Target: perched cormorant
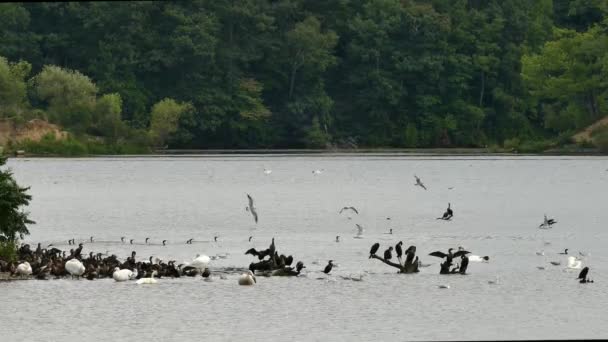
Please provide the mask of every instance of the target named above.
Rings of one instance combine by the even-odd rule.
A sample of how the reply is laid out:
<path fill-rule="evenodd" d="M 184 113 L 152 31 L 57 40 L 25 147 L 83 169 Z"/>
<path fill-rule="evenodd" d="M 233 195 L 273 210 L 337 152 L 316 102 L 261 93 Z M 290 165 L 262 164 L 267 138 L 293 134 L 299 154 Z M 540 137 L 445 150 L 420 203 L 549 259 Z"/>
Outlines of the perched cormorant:
<path fill-rule="evenodd" d="M 374 254 L 375 255 L 378 250 L 380 246 L 380 244 L 378 243 L 374 243 L 376 244 L 373 244 L 370 250 L 370 258 L 369 256 L 370 260 Z"/>
<path fill-rule="evenodd" d="M 163 240 L 162 243 L 163 246 L 165 246 L 167 240 Z"/>
<path fill-rule="evenodd" d="M 384 259 L 386 260 L 390 260 L 392 257 L 392 252 L 393 248 L 391 245 L 384 253 Z"/>
<path fill-rule="evenodd" d="M 395 249 L 396 253 L 400 264 L 401 264 L 402 260 L 401 260 L 403 253 L 402 247 L 401 247 L 403 243 L 404 242 L 400 241 L 396 244 Z"/>
<path fill-rule="evenodd" d="M 130 239 L 130 244 L 133 244 L 133 240 L 135 239 Z"/>
<path fill-rule="evenodd" d="M 214 241 L 217 242 L 217 240 L 218 236 L 214 236 Z"/>
<path fill-rule="evenodd" d="M 340 239 L 340 236 L 336 236 L 336 237 L 335 241 L 338 242 L 340 242 L 339 237 Z"/>
<path fill-rule="evenodd" d="M 125 237 L 123 237 L 125 236 L 121 237 L 121 242 L 124 243 L 124 241 Z"/>
<path fill-rule="evenodd" d="M 94 241 L 93 240 L 93 236 L 90 237 L 90 242 L 93 243 Z"/>
<path fill-rule="evenodd" d="M 146 236 L 145 243 L 148 244 L 148 240 L 151 238 L 147 237 Z"/>
<path fill-rule="evenodd" d="M 334 260 L 329 260 L 328 264 L 327 265 L 323 271 L 324 273 L 329 274 L 332 269 L 333 266 L 332 261 Z"/>
<path fill-rule="evenodd" d="M 251 241 L 253 236 L 250 236 L 248 240 L 250 243 Z"/>
<path fill-rule="evenodd" d="M 448 207 L 441 218 L 436 218 L 439 219 L 446 220 L 450 220 L 453 216 L 453 212 L 451 208 L 451 203 L 448 203 Z"/>
<path fill-rule="evenodd" d="M 559 254 L 563 255 L 567 255 L 568 253 L 568 248 L 567 248 L 563 251 L 565 252 L 560 252 Z"/>
<path fill-rule="evenodd" d="M 593 283 L 594 281 L 587 278 L 587 275 L 589 271 L 589 267 L 585 267 L 579 274 L 579 276 L 575 279 L 580 279 L 580 283 Z"/>

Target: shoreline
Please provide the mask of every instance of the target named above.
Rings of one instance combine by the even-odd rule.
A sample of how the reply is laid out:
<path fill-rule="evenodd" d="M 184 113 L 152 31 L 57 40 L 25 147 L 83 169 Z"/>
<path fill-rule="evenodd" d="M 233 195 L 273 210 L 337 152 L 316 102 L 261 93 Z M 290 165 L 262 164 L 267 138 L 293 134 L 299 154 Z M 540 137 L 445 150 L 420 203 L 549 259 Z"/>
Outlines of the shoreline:
<path fill-rule="evenodd" d="M 5 155 L 9 158 L 105 158 L 109 157 L 118 158 L 133 158 L 184 157 L 209 156 L 232 155 L 295 155 L 337 156 L 356 155 L 386 155 L 421 156 L 533 156 L 608 156 L 595 149 L 551 149 L 546 151 L 533 153 L 518 153 L 517 151 L 493 150 L 486 148 L 390 148 L 362 148 L 360 149 L 178 149 L 156 150 L 147 154 L 92 154 L 71 156 L 60 154 L 31 154 L 26 152 L 18 155 Z"/>

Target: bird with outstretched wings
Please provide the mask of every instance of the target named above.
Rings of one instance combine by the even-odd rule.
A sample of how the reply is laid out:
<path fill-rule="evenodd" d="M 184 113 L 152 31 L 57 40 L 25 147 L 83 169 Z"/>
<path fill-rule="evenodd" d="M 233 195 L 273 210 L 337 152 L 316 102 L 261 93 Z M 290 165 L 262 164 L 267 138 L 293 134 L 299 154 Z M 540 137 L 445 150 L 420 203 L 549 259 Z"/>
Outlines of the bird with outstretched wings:
<path fill-rule="evenodd" d="M 340 215 L 344 210 L 351 210 L 355 212 L 357 214 L 358 214 L 358 210 L 354 207 L 353 206 L 347 207 L 346 206 L 342 208 L 339 212 Z"/>
<path fill-rule="evenodd" d="M 257 224 L 258 220 L 258 215 L 253 204 L 253 198 L 248 194 L 247 194 L 249 205 L 246 209 L 252 213 L 250 214 L 252 214 L 256 224 Z"/>

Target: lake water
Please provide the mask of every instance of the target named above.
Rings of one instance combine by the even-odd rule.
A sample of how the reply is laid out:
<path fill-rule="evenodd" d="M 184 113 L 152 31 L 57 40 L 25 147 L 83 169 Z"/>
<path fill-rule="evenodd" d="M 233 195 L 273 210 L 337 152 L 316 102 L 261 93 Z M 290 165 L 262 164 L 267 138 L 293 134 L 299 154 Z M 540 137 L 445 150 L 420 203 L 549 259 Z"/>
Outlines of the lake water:
<path fill-rule="evenodd" d="M 153 256 L 165 260 L 190 261 L 198 252 L 210 255 L 227 254 L 227 258 L 211 261 L 211 271 L 219 272 L 229 267 L 246 267 L 255 259 L 243 252 L 252 247 L 265 250 L 273 236 L 279 253 L 290 254 L 307 265 L 301 277 L 258 277 L 255 287 L 237 286 L 238 273 L 207 282 L 200 278 L 160 279 L 157 285 L 146 286 L 103 280 L 79 280 L 19 281 L 1 283 L 0 330 L 7 341 L 70 341 L 177 340 L 181 341 L 263 339 L 271 341 L 436 340 L 607 338 L 608 273 L 607 222 L 608 157 L 520 157 L 498 156 L 470 157 L 413 156 L 393 154 L 341 155 L 254 155 L 59 159 L 25 158 L 8 160 L 20 185 L 31 185 L 31 216 L 36 222 L 25 242 L 50 244 L 68 249 L 67 239 L 86 242 L 83 252 L 111 252 L 123 259 L 134 249 L 141 261 Z M 406 247 L 414 244 L 422 263 L 433 263 L 414 275 L 395 274 L 396 269 L 368 257 L 371 244 L 380 242 L 380 253 L 401 239 Z M 439 260 L 427 253 L 462 246 L 474 254 L 490 256 L 490 263 L 469 263 L 468 275 L 439 275 Z M 568 247 L 571 254 L 590 253 L 583 262 L 595 284 L 578 284 L 578 271 L 565 271 L 566 256 L 557 254 Z M 257 225 L 247 210 L 247 193 L 252 195 L 260 218 Z M 538 230 L 544 214 L 559 221 L 550 230 Z M 438 220 L 450 202 L 455 215 L 451 223 Z M 320 272 L 331 258 L 337 265 L 328 276 Z M 357 207 L 359 214 L 337 213 L 343 205 Z M 363 239 L 355 239 L 357 222 L 364 227 Z M 428 190 L 415 186 L 414 173 L 421 178 Z M 121 235 L 134 240 L 134 245 L 120 243 Z M 364 275 L 360 283 L 341 278 Z M 552 266 L 549 261 L 561 261 L 562 266 Z M 499 285 L 487 284 L 499 276 Z M 451 289 L 439 289 L 440 284 L 449 284 Z M 546 256 L 535 255 L 543 249 Z M 86 243 L 92 235 L 95 243 Z"/>

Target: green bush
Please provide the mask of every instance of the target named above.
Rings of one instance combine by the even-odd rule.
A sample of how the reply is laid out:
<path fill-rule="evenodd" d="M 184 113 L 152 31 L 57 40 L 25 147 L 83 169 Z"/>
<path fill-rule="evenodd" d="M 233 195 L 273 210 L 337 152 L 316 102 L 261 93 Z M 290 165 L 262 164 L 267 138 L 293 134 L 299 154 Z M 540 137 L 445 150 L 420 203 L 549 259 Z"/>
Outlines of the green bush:
<path fill-rule="evenodd" d="M 518 150 L 518 152 L 525 153 L 539 153 L 544 151 L 548 149 L 553 146 L 553 142 L 546 140 L 540 140 L 536 141 L 526 141 L 520 144 Z"/>
<path fill-rule="evenodd" d="M 608 130 L 601 133 L 599 133 L 594 137 L 594 141 L 596 146 L 600 151 L 600 152 L 604 154 L 608 154 Z"/>
<path fill-rule="evenodd" d="M 88 153 L 86 146 L 82 143 L 71 137 L 61 140 L 55 138 L 54 134 L 50 133 L 43 137 L 40 141 L 36 142 L 28 139 L 16 144 L 15 150 L 25 150 L 27 153 L 45 155 L 45 154 L 58 155 L 75 156 L 84 155 Z"/>
<path fill-rule="evenodd" d="M 504 144 L 503 142 L 503 147 L 508 150 L 518 150 L 520 145 L 520 139 L 516 137 L 509 139 L 505 139 Z"/>
<path fill-rule="evenodd" d="M 6 261 L 10 262 L 17 261 L 17 247 L 16 243 L 8 241 L 0 241 L 0 259 Z"/>

